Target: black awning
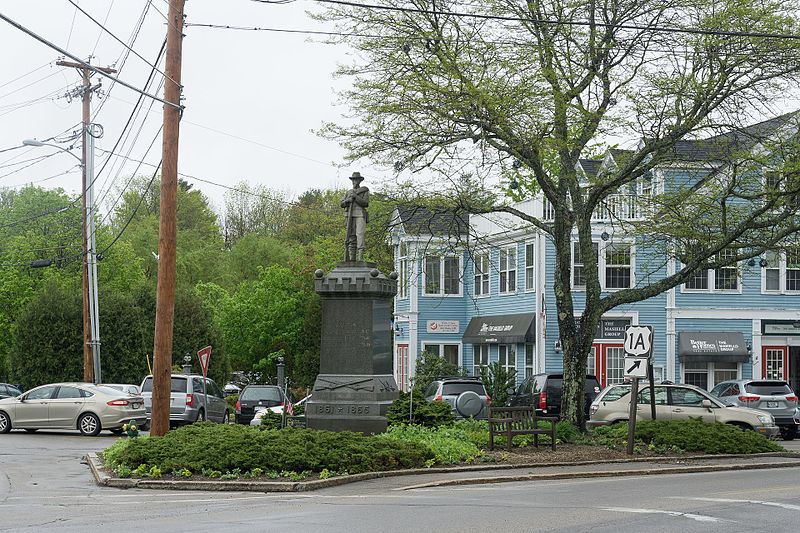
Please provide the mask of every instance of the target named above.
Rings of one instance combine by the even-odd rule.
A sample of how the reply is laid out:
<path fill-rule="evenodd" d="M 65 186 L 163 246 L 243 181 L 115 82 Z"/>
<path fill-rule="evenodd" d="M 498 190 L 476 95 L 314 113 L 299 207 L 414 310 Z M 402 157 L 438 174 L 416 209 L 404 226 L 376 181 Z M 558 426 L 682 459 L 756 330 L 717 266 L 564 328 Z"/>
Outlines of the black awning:
<path fill-rule="evenodd" d="M 463 342 L 470 343 L 514 343 L 533 342 L 535 338 L 534 326 L 535 322 L 535 314 L 515 314 L 475 317 L 470 320 L 463 337 Z"/>
<path fill-rule="evenodd" d="M 742 333 L 738 332 L 679 332 L 679 357 L 682 362 L 746 362 L 750 359 L 746 341 Z"/>

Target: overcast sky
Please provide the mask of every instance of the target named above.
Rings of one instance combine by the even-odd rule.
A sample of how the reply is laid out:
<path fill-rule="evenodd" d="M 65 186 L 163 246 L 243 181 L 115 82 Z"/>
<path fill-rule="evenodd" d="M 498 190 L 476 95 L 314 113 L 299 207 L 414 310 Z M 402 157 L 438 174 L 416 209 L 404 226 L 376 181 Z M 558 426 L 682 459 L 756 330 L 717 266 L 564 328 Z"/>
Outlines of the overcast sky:
<path fill-rule="evenodd" d="M 187 27 L 183 48 L 183 81 L 186 107 L 181 127 L 179 172 L 231 186 L 242 180 L 298 195 L 310 187 L 350 186 L 347 176 L 356 168 L 336 168 L 343 163 L 343 152 L 335 143 L 322 139 L 312 132 L 325 120 L 337 120 L 345 109 L 335 107 L 334 85 L 344 83 L 331 77 L 337 63 L 346 59 L 346 48 L 310 41 L 307 35 L 266 31 L 241 31 Z M 0 20 L 0 35 L 5 53 L 0 56 L 0 150 L 19 145 L 24 138 L 45 139 L 74 128 L 81 118 L 80 98 L 71 101 L 63 95 L 80 84 L 77 70 L 55 66 L 59 53 Z M 92 64 L 117 67 L 125 48 L 66 0 L 3 0 L 0 13 L 83 59 L 92 56 Z M 315 7 L 313 3 L 266 4 L 243 0 L 192 0 L 186 3 L 187 22 L 297 30 L 324 29 L 304 12 Z M 0 153 L 0 187 L 15 187 L 31 182 L 48 187 L 59 186 L 74 194 L 80 193 L 80 173 L 73 158 L 62 153 L 43 160 L 23 162 L 56 151 L 48 147 L 26 148 Z M 97 141 L 96 166 L 98 170 L 118 138 L 139 94 L 102 78 L 107 97 L 93 100 L 94 121 L 104 126 L 104 136 Z M 128 42 L 148 2 L 144 0 L 75 0 L 79 5 L 123 41 Z M 146 152 L 162 121 L 161 104 L 147 101 L 133 128 L 133 135 L 116 151 L 155 165 L 161 157 L 160 139 Z M 153 0 L 133 49 L 153 64 L 165 35 L 166 0 Z M 98 179 L 96 197 L 102 199 L 106 190 L 122 187 L 133 173 L 151 175 L 154 169 L 114 158 Z M 132 85 L 142 88 L 152 68 L 132 53 L 116 76 Z M 217 209 L 222 207 L 224 188 L 186 178 L 209 196 Z M 102 202 L 106 209 L 113 203 L 113 193 Z M 163 92 L 157 85 L 148 91 L 163 97 Z M 80 155 L 79 140 L 73 153 Z"/>

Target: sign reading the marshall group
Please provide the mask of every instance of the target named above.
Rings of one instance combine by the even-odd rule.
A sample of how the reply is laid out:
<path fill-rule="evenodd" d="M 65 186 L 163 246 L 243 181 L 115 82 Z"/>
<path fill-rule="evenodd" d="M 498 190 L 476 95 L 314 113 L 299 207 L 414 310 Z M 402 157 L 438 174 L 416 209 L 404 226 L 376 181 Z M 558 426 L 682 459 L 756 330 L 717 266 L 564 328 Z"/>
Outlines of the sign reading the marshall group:
<path fill-rule="evenodd" d="M 618 318 L 616 319 L 601 319 L 595 337 L 597 339 L 624 339 L 626 329 L 631 323 L 631 318 Z"/>
<path fill-rule="evenodd" d="M 438 333 L 455 334 L 459 333 L 460 327 L 459 321 L 455 320 L 427 320 L 427 333 Z"/>

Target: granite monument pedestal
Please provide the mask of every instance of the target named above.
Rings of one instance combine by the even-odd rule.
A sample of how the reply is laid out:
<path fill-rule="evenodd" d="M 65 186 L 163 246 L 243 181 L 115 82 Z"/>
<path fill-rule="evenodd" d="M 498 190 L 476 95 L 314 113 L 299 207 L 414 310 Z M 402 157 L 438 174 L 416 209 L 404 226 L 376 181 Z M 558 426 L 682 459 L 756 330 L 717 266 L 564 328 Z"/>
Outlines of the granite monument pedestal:
<path fill-rule="evenodd" d="M 388 277 L 378 271 L 373 264 L 360 261 L 345 261 L 337 264 L 336 268 L 326 275 L 319 269 L 315 274 L 315 288 L 322 301 L 322 330 L 319 374 L 306 407 L 306 420 L 309 428 L 339 431 L 353 431 L 369 434 L 384 432 L 387 428 L 386 411 L 399 394 L 393 372 L 391 317 L 390 302 L 397 292 L 396 273 Z"/>

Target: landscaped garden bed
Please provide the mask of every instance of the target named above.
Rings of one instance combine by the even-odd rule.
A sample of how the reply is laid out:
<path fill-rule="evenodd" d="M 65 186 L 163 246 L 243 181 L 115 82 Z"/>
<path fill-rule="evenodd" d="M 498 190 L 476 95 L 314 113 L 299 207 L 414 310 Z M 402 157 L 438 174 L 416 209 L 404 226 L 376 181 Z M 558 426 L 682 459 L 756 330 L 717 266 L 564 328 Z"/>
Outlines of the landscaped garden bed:
<path fill-rule="evenodd" d="M 281 480 L 295 481 L 319 479 L 369 472 L 470 465 L 485 463 L 536 464 L 626 459 L 627 426 L 623 424 L 599 428 L 584 435 L 563 421 L 557 425 L 557 450 L 553 452 L 544 446 L 533 448 L 533 437 L 525 435 L 514 438 L 512 451 L 488 451 L 488 432 L 485 421 L 461 420 L 429 427 L 414 425 L 393 425 L 385 435 L 365 436 L 357 433 L 288 428 L 280 430 L 246 426 L 199 423 L 172 431 L 163 437 L 142 437 L 120 440 L 103 453 L 105 467 L 113 477 L 152 478 L 156 479 Z M 785 451 L 781 446 L 756 433 L 721 424 L 706 424 L 699 420 L 642 422 L 637 425 L 635 456 L 669 457 L 687 454 L 744 454 Z M 549 444 L 547 436 L 539 436 L 540 444 Z"/>

